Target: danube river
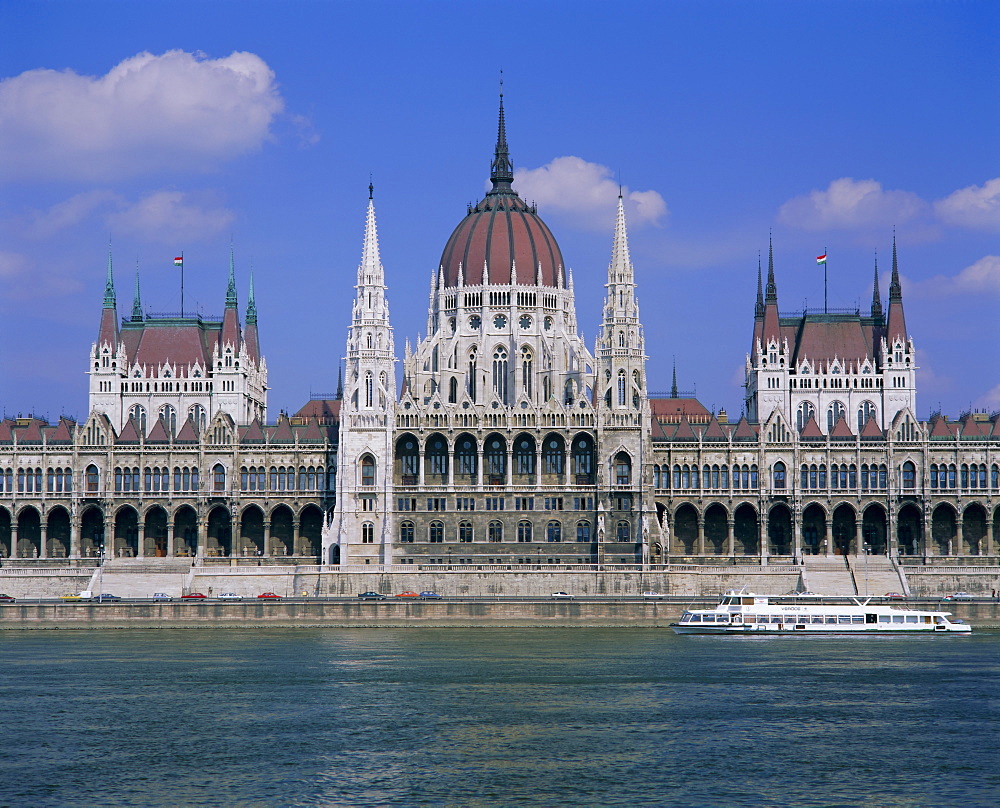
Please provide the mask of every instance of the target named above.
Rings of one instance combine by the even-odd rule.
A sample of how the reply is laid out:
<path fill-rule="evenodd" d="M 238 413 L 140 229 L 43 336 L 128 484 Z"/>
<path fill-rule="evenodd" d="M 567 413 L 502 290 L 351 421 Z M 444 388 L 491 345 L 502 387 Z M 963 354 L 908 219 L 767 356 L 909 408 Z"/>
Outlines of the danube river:
<path fill-rule="evenodd" d="M 964 806 L 1000 805 L 1000 633 L 981 631 L 971 637 L 758 638 L 682 637 L 652 629 L 401 629 L 0 631 L 0 806 L 497 806 Z"/>

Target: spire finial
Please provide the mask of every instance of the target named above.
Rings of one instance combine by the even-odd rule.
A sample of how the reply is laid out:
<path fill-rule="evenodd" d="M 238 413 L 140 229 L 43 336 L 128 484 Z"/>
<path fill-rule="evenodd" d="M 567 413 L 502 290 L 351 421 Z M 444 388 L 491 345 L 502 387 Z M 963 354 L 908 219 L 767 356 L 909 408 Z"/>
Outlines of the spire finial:
<path fill-rule="evenodd" d="M 773 235 L 769 233 L 769 266 L 766 289 L 766 304 L 777 304 L 777 292 L 774 274 L 773 255 Z"/>
<path fill-rule="evenodd" d="M 671 392 L 670 397 L 675 399 L 678 398 L 677 376 L 676 371 L 676 358 L 674 355 L 673 360 L 673 366 L 672 381 Z"/>
<path fill-rule="evenodd" d="M 109 235 L 108 261 L 107 264 L 106 283 L 104 299 L 104 308 L 116 308 L 116 298 L 114 285 L 112 261 L 112 255 L 111 240 Z"/>
<path fill-rule="evenodd" d="M 342 365 L 338 364 L 338 383 L 336 397 L 337 400 L 343 400 L 343 376 Z"/>
<path fill-rule="evenodd" d="M 228 283 L 226 299 L 226 308 L 237 308 L 237 297 L 235 280 L 234 257 L 234 247 L 231 241 Z"/>
<path fill-rule="evenodd" d="M 892 272 L 889 290 L 890 296 L 890 302 L 901 302 L 901 286 L 898 271 L 896 237 L 895 228 L 893 228 L 892 266 Z"/>
<path fill-rule="evenodd" d="M 131 319 L 132 322 L 142 322 L 143 316 L 140 295 L 139 268 L 139 260 L 137 256 L 134 290 L 134 296 Z"/>
<path fill-rule="evenodd" d="M 247 310 L 246 315 L 246 321 L 247 325 L 256 324 L 257 320 L 257 311 L 255 301 L 253 264 L 251 262 L 249 285 Z"/>
<path fill-rule="evenodd" d="M 512 191 L 511 184 L 513 180 L 513 166 L 509 156 L 509 151 L 506 139 L 505 120 L 503 102 L 503 82 L 501 70 L 499 106 L 498 138 L 493 161 L 491 167 L 491 181 L 493 185 L 492 193 Z"/>
<path fill-rule="evenodd" d="M 880 297 L 877 258 L 877 251 L 876 249 L 874 263 L 874 272 L 873 293 L 871 309 L 871 317 L 881 320 L 883 314 Z"/>
<path fill-rule="evenodd" d="M 762 282 L 762 277 L 761 254 L 758 250 L 758 262 L 757 285 L 757 295 L 755 307 L 755 317 L 762 317 L 764 310 L 764 302 Z"/>
<path fill-rule="evenodd" d="M 369 201 L 373 200 L 373 183 L 371 173 L 370 175 L 370 180 L 368 188 L 369 192 Z"/>

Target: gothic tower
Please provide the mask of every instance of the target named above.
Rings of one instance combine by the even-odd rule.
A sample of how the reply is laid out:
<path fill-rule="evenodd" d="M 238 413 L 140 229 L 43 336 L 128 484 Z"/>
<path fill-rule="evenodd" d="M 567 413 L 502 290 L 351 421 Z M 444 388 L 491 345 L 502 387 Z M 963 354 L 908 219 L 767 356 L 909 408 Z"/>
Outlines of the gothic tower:
<path fill-rule="evenodd" d="M 336 508 L 331 529 L 325 533 L 323 555 L 326 563 L 374 564 L 391 562 L 393 528 L 391 495 L 392 473 L 392 435 L 396 406 L 395 355 L 383 267 L 380 258 L 372 187 L 369 185 L 369 197 L 361 262 L 358 268 L 356 295 L 348 334 L 346 360 L 347 376 L 340 414 Z"/>

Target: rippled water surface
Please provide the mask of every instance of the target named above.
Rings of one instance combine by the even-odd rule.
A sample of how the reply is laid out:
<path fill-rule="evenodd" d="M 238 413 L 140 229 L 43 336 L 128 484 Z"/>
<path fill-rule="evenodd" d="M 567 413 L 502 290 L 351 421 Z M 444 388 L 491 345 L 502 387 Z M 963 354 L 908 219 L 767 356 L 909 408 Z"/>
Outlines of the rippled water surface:
<path fill-rule="evenodd" d="M 420 629 L 396 630 L 212 630 L 0 632 L 0 806 L 580 806 L 992 806 L 1000 804 L 1000 633 L 980 632 L 972 637 L 759 638 L 678 637 L 664 630 L 546 629 Z"/>

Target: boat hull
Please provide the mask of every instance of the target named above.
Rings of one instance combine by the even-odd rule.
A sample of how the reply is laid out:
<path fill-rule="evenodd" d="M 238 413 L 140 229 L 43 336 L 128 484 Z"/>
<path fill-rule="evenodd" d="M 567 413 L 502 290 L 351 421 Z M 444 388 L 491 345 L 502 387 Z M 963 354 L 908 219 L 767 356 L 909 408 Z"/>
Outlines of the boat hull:
<path fill-rule="evenodd" d="M 783 625 L 757 624 L 717 625 L 718 626 L 672 624 L 671 628 L 678 634 L 704 635 L 751 636 L 782 635 L 815 636 L 887 635 L 932 634 L 953 634 L 966 635 L 971 634 L 971 626 L 953 623 L 947 626 L 927 626 L 919 625 L 909 628 L 902 626 L 897 627 L 889 626 L 882 628 L 877 625 L 860 625 L 856 627 L 849 625 L 824 627 L 823 625 Z"/>

